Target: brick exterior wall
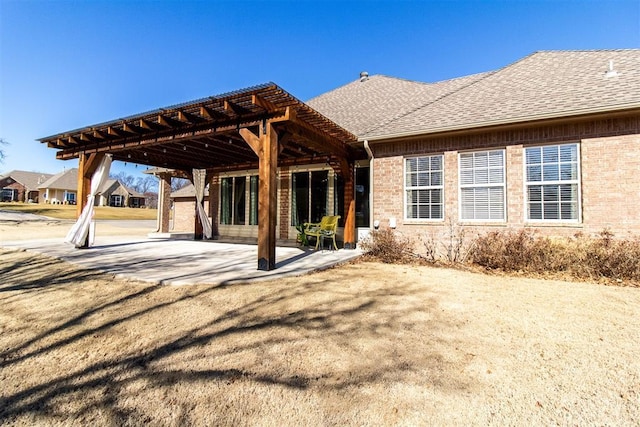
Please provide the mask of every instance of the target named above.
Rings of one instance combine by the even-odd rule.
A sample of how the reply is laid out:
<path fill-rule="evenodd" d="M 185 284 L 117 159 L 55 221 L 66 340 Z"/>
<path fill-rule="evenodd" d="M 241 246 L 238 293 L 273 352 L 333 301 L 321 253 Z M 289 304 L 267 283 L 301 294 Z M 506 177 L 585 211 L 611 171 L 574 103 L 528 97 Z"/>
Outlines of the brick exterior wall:
<path fill-rule="evenodd" d="M 181 232 L 194 232 L 195 228 L 196 211 L 195 198 L 186 198 L 178 198 L 174 199 L 172 216 L 173 220 L 173 227 L 170 231 Z M 209 217 L 209 197 L 205 195 L 204 207 Z"/>
<path fill-rule="evenodd" d="M 390 218 L 396 218 L 398 232 L 412 236 L 427 234 L 438 239 L 444 238 L 452 228 L 463 224 L 466 235 L 474 235 L 492 230 L 509 228 L 516 229 L 527 228 L 547 236 L 569 236 L 578 233 L 595 234 L 606 228 L 621 237 L 640 233 L 640 116 L 516 130 L 442 138 L 419 138 L 414 140 L 374 145 L 373 217 L 384 227 L 388 226 Z M 525 221 L 524 148 L 531 146 L 570 142 L 579 143 L 582 218 L 578 223 L 562 223 L 552 222 L 534 223 Z M 460 222 L 458 211 L 458 153 L 478 149 L 505 149 L 506 203 L 507 221 L 496 223 Z M 404 221 L 404 157 L 431 154 L 444 154 L 444 167 L 445 221 Z"/>
<path fill-rule="evenodd" d="M 583 216 L 585 231 L 592 233 L 608 228 L 617 235 L 636 234 L 640 233 L 640 134 L 616 137 L 584 139 L 581 146 Z"/>
<path fill-rule="evenodd" d="M 279 195 L 278 199 L 279 211 L 279 216 L 278 239 L 289 239 L 290 215 L 290 202 L 291 180 L 291 175 L 288 167 L 281 167 L 279 171 Z"/>

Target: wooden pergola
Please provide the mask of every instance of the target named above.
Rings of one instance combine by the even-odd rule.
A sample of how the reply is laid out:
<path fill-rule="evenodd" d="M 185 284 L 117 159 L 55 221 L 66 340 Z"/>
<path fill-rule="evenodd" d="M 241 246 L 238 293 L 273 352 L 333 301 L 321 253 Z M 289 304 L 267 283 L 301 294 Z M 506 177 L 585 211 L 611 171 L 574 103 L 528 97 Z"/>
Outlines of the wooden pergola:
<path fill-rule="evenodd" d="M 258 218 L 258 270 L 270 270 L 275 268 L 277 185 L 277 167 L 327 162 L 344 180 L 345 198 L 344 248 L 355 248 L 355 210 L 354 161 L 367 156 L 355 143 L 358 138 L 294 97 L 272 82 L 257 86 L 123 118 L 46 137 L 39 140 L 58 151 L 56 157 L 63 160 L 79 158 L 78 213 L 83 209 L 89 189 L 91 177 L 104 155 L 109 154 L 116 160 L 174 170 L 182 176 L 192 179 L 192 169 L 206 169 L 208 181 L 221 172 L 251 169 L 259 169 Z M 159 201 L 162 231 L 168 231 L 169 190 L 171 174 L 161 174 Z M 201 237 L 202 227 L 196 214 L 196 238 Z M 209 213 L 214 217 L 214 230 L 218 215 Z"/>

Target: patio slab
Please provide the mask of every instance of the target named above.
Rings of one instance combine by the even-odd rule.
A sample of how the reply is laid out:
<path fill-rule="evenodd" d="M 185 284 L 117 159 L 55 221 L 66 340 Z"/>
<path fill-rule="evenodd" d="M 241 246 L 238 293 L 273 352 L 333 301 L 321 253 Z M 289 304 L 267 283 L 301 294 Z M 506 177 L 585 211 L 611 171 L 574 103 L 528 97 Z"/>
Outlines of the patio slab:
<path fill-rule="evenodd" d="M 153 239 L 145 237 L 97 236 L 95 245 L 88 249 L 77 249 L 58 238 L 48 239 L 2 242 L 2 246 L 8 248 L 23 249 L 59 258 L 77 265 L 110 273 L 122 278 L 161 284 L 183 285 L 192 284 L 219 284 L 242 283 L 263 280 L 270 280 L 288 276 L 302 275 L 314 271 L 326 269 L 355 258 L 362 254 L 360 250 L 316 251 L 294 247 L 276 247 L 276 269 L 271 271 L 257 271 L 257 245 L 185 240 Z"/>

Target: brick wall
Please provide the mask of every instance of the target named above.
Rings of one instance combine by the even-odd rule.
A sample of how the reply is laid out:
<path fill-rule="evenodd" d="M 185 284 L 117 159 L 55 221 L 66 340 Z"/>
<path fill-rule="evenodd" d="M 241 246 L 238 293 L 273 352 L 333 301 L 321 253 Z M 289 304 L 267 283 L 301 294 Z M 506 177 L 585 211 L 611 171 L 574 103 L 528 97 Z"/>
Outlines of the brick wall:
<path fill-rule="evenodd" d="M 505 149 L 506 202 L 507 214 L 506 221 L 498 223 L 476 223 L 468 222 L 463 225 L 467 234 L 472 235 L 498 229 L 526 227 L 544 235 L 557 236 L 569 236 L 579 232 L 594 234 L 607 228 L 620 237 L 633 233 L 640 234 L 640 118 L 627 118 L 617 120 L 590 121 L 579 124 L 552 126 L 520 130 L 442 138 L 425 138 L 374 146 L 373 216 L 383 227 L 388 226 L 390 217 L 396 218 L 399 232 L 414 236 L 424 234 L 441 239 L 460 223 L 458 212 L 458 153 L 471 149 Z M 525 220 L 524 148 L 528 146 L 569 142 L 578 142 L 580 155 L 582 220 L 578 223 L 532 223 Z M 445 175 L 444 180 L 445 202 L 445 220 L 438 222 L 404 221 L 404 157 L 420 155 L 444 154 Z M 620 136 L 609 136 L 616 132 L 628 134 Z"/>
<path fill-rule="evenodd" d="M 279 210 L 279 224 L 278 231 L 279 229 L 278 238 L 281 239 L 289 239 L 290 217 L 290 199 L 291 175 L 288 167 L 281 167 L 279 171 L 279 183 L 280 183 L 278 200 Z"/>
<path fill-rule="evenodd" d="M 640 135 L 630 135 L 626 136 L 586 139 L 581 143 L 583 216 L 585 231 L 591 233 L 597 232 L 609 227 L 616 235 L 624 235 L 630 233 L 640 233 Z"/>
<path fill-rule="evenodd" d="M 170 231 L 181 232 L 194 232 L 195 226 L 196 211 L 195 198 L 174 198 L 172 218 L 173 218 L 173 227 Z M 209 197 L 205 195 L 204 207 L 209 217 Z"/>

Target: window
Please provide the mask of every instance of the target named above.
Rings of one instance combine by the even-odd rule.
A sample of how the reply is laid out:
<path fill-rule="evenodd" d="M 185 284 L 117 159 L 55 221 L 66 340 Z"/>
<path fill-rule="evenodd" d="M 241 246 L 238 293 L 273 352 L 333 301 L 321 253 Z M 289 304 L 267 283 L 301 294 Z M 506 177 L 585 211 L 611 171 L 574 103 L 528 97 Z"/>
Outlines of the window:
<path fill-rule="evenodd" d="M 255 175 L 250 177 L 250 212 L 249 225 L 258 225 L 258 182 L 259 184 L 258 176 Z"/>
<path fill-rule="evenodd" d="M 505 195 L 504 150 L 493 150 L 484 152 L 462 153 L 459 156 L 460 209 L 460 220 L 505 221 Z"/>
<path fill-rule="evenodd" d="M 113 207 L 122 207 L 122 196 L 120 195 L 111 195 L 110 197 L 110 201 L 109 205 Z"/>
<path fill-rule="evenodd" d="M 257 225 L 258 220 L 257 213 L 258 176 L 249 176 L 249 188 L 247 188 L 247 176 L 238 176 L 236 177 L 225 177 L 221 179 L 220 194 L 220 224 L 227 225 L 246 225 L 247 189 L 249 192 L 249 225 Z"/>
<path fill-rule="evenodd" d="M 328 209 L 328 197 L 329 193 L 328 178 L 328 171 L 324 171 L 302 172 L 292 173 L 292 202 L 291 207 L 292 211 L 291 220 L 291 225 L 294 226 L 308 222 L 320 222 L 323 216 L 327 215 Z"/>
<path fill-rule="evenodd" d="M 579 173 L 578 150 L 577 144 L 565 144 L 559 145 L 525 148 L 527 220 L 546 220 L 577 221 L 579 217 Z"/>
<path fill-rule="evenodd" d="M 15 190 L 13 189 L 7 188 L 3 188 L 2 191 L 2 201 L 13 201 L 14 199 Z"/>
<path fill-rule="evenodd" d="M 443 194 L 444 190 L 443 177 L 443 155 L 430 156 L 411 158 L 405 158 L 405 215 L 406 219 L 423 219 L 440 220 L 444 218 L 444 199 Z"/>

